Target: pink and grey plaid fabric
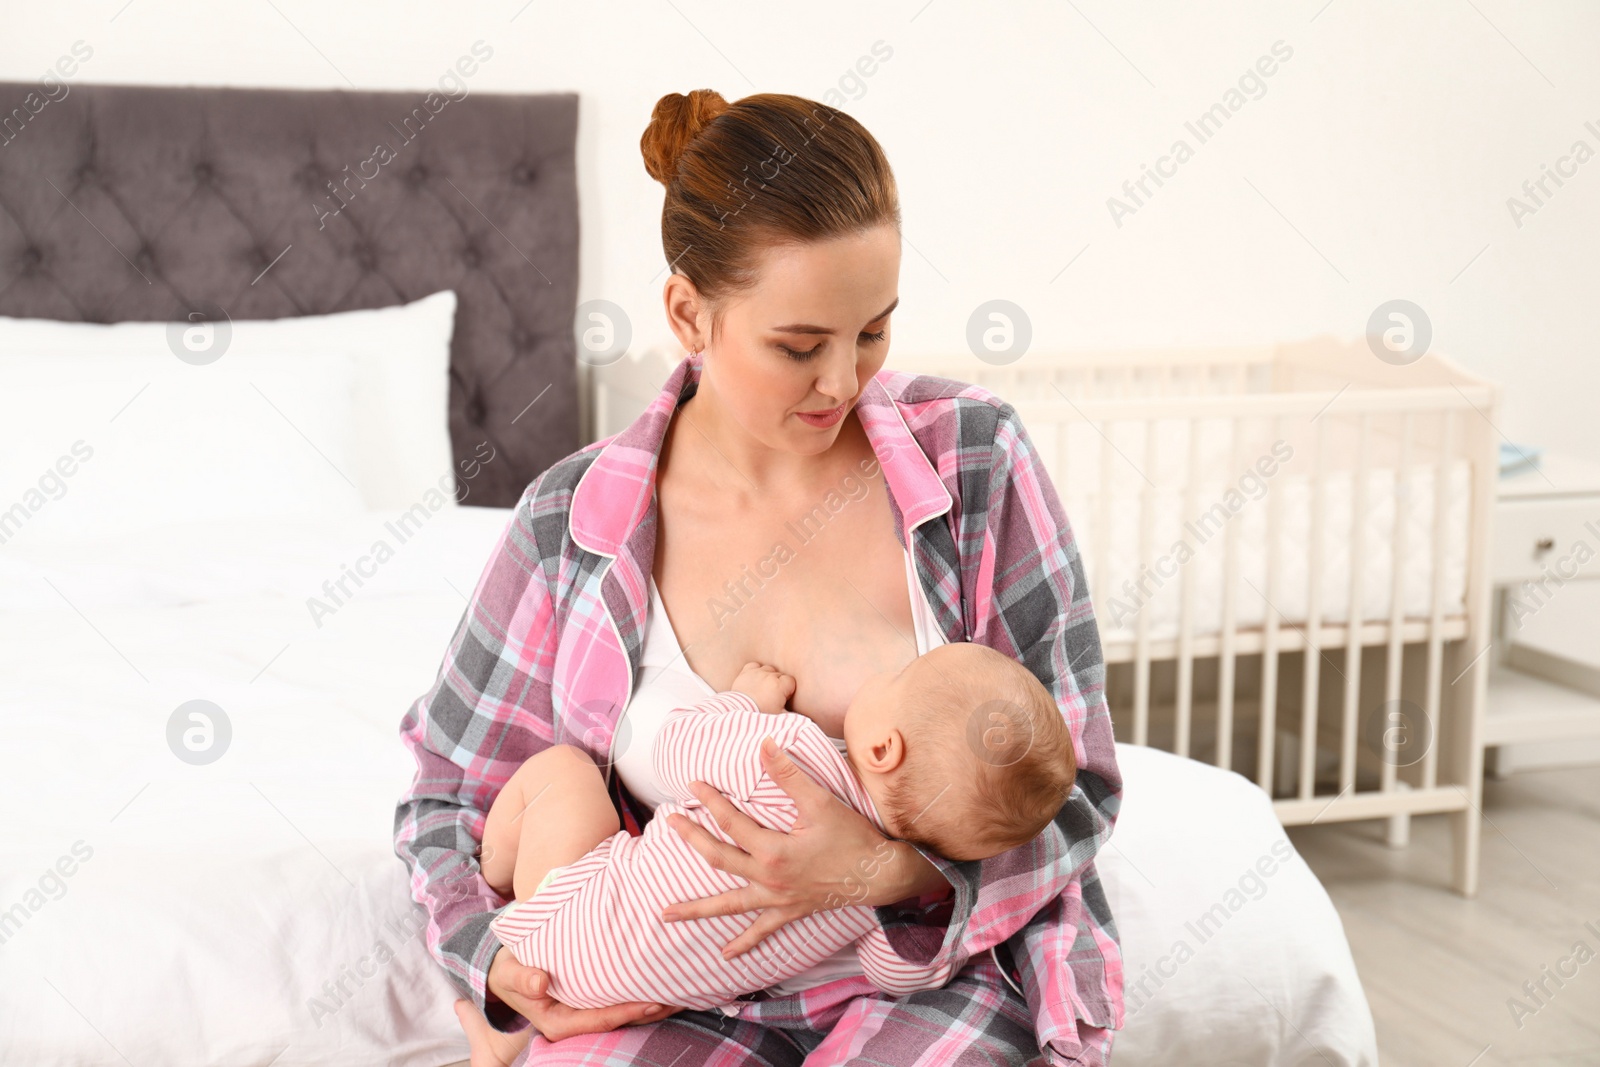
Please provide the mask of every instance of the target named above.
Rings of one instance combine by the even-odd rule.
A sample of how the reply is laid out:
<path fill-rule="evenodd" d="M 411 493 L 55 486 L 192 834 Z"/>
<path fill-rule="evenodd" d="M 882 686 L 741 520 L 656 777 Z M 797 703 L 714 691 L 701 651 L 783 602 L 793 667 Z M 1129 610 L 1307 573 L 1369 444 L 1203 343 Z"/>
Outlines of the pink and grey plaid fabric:
<path fill-rule="evenodd" d="M 677 1066 L 812 1056 L 813 1063 L 864 1055 L 895 1065 L 947 1062 L 957 1049 L 982 1050 L 1003 1062 L 1104 1063 L 1123 1017 L 1123 974 L 1116 929 L 1093 863 L 1116 820 L 1122 788 L 1103 691 L 1101 646 L 1079 554 L 1056 493 L 1014 409 L 984 389 L 940 378 L 883 371 L 864 388 L 855 408 L 882 468 L 899 539 L 910 548 L 945 640 L 980 642 L 1021 660 L 1052 690 L 1072 730 L 1079 769 L 1076 786 L 1053 825 L 1030 844 L 981 862 L 952 862 L 928 854 L 954 888 L 946 908 L 935 914 L 899 906 L 877 909 L 892 946 L 911 963 L 950 960 L 960 971 L 947 987 L 896 999 L 879 996 L 865 980 L 850 977 L 783 998 L 754 994 L 725 1013 L 683 1013 L 649 1027 L 531 1047 L 531 1062 L 629 1063 L 643 1041 Z M 624 431 L 557 462 L 527 488 L 474 590 L 433 685 L 407 712 L 399 730 L 419 769 L 396 809 L 395 848 L 410 870 L 412 895 L 427 911 L 426 943 L 465 995 L 484 1008 L 486 971 L 500 945 L 487 924 L 508 905 L 481 878 L 477 856 L 487 807 L 524 758 L 554 743 L 575 744 L 608 767 L 613 731 L 631 694 L 644 636 L 657 524 L 653 477 L 671 413 L 698 386 L 700 356 L 683 360 L 648 409 Z M 493 1025 L 510 1033 L 529 1024 L 498 1001 L 485 1009 Z M 1003 950 L 1024 996 L 1012 991 L 987 953 Z M 627 824 L 647 818 L 609 776 Z M 1031 1032 L 1015 1034 L 1018 1019 L 1031 1020 Z"/>

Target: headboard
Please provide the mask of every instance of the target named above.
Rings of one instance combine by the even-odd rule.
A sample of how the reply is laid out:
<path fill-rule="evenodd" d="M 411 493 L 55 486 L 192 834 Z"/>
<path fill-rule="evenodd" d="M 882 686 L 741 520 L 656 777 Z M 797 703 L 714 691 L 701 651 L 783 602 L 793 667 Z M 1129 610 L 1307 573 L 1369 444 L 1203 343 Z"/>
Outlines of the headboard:
<path fill-rule="evenodd" d="M 576 94 L 476 94 L 449 100 L 437 92 L 364 92 L 74 85 L 64 98 L 48 99 L 39 85 L 0 83 L 0 315 L 96 322 L 181 319 L 189 309 L 219 308 L 234 320 L 326 313 L 402 303 L 451 287 L 459 300 L 451 358 L 449 429 L 458 461 L 487 436 L 503 461 L 486 464 L 473 481 L 470 503 L 509 506 L 539 472 L 580 445 L 573 315 L 577 291 Z"/>

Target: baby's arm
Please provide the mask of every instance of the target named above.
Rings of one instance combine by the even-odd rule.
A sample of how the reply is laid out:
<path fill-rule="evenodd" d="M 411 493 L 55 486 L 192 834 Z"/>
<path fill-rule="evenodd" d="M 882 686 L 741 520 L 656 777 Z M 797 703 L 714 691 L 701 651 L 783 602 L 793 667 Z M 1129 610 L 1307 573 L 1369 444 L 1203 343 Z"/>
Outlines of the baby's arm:
<path fill-rule="evenodd" d="M 753 801 L 760 790 L 762 802 L 786 802 L 785 794 L 768 779 L 760 755 L 762 739 L 769 737 L 812 777 L 837 796 L 848 796 L 850 770 L 828 739 L 812 721 L 791 711 L 764 715 L 753 697 L 736 690 L 707 698 L 695 706 L 674 712 L 658 734 L 652 755 L 657 782 L 665 793 L 684 803 L 699 803 L 690 783 L 703 782 L 735 801 Z"/>
<path fill-rule="evenodd" d="M 761 738 L 772 735 L 781 744 L 792 735 L 797 723 L 810 721 L 793 714 L 764 715 L 753 697 L 738 691 L 728 691 L 710 697 L 691 707 L 673 712 L 658 734 L 653 752 L 655 777 L 661 790 L 680 802 L 699 803 L 689 783 L 702 781 L 735 800 L 748 800 L 764 773 L 758 756 Z"/>
<path fill-rule="evenodd" d="M 750 696 L 756 703 L 760 711 L 767 714 L 777 714 L 785 711 L 787 702 L 794 694 L 796 687 L 795 679 L 770 665 L 752 661 L 746 663 L 732 685 L 732 690 Z"/>

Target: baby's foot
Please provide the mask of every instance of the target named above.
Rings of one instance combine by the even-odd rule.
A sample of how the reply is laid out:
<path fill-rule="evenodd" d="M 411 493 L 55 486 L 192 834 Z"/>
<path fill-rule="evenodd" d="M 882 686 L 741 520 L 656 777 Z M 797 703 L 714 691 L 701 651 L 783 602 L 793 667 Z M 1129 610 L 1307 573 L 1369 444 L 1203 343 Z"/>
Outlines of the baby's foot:
<path fill-rule="evenodd" d="M 516 1056 L 527 1043 L 532 1031 L 531 1027 L 517 1034 L 505 1034 L 495 1030 L 483 1014 L 467 999 L 457 999 L 454 1005 L 455 1011 L 469 1041 L 470 1067 L 510 1067 Z"/>

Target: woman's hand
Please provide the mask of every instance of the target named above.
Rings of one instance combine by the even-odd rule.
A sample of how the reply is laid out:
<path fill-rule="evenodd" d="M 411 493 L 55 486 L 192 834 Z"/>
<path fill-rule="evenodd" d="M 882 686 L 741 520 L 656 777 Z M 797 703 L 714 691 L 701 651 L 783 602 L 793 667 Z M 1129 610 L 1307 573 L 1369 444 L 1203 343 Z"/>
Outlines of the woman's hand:
<path fill-rule="evenodd" d="M 878 906 L 948 887 L 946 880 L 912 845 L 883 837 L 870 822 L 815 782 L 768 738 L 762 742 L 761 757 L 766 771 L 796 803 L 799 815 L 790 833 L 766 829 L 739 811 L 725 796 L 703 783 L 694 783 L 695 794 L 733 844 L 726 844 L 680 813 L 669 816 L 669 824 L 715 869 L 726 871 L 750 884 L 715 896 L 680 902 L 665 909 L 661 918 L 667 922 L 759 911 L 757 919 L 722 950 L 725 959 L 740 955 L 789 922 L 817 911 L 853 905 Z"/>
<path fill-rule="evenodd" d="M 547 1040 L 556 1041 L 575 1035 L 610 1031 L 623 1026 L 651 1023 L 670 1015 L 680 1009 L 668 1005 L 636 1002 L 595 1009 L 574 1009 L 555 1000 L 548 994 L 549 980 L 544 971 L 521 964 L 503 945 L 492 960 L 486 983 L 488 990 L 514 1010 L 529 1020 L 534 1028 Z"/>

